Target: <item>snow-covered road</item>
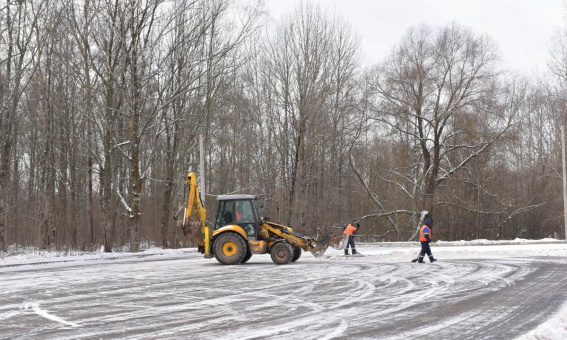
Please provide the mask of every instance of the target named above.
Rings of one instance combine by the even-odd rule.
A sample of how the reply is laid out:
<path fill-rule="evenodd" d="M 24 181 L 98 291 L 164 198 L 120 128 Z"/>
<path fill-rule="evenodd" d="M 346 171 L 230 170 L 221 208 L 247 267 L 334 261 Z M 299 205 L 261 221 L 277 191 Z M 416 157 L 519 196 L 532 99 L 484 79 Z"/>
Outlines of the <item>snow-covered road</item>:
<path fill-rule="evenodd" d="M 0 339 L 9 339 L 267 339 L 512 339 L 529 332 L 552 317 L 567 301 L 567 244 L 546 245 L 474 246 L 432 247 L 440 262 L 421 264 L 409 262 L 418 248 L 408 246 L 388 247 L 365 245 L 358 247 L 367 257 L 345 257 L 331 248 L 322 259 L 304 253 L 297 263 L 283 266 L 274 265 L 268 255 L 253 256 L 247 265 L 226 266 L 204 259 L 193 250 L 167 251 L 120 257 L 110 257 L 106 254 L 39 260 L 0 260 Z"/>

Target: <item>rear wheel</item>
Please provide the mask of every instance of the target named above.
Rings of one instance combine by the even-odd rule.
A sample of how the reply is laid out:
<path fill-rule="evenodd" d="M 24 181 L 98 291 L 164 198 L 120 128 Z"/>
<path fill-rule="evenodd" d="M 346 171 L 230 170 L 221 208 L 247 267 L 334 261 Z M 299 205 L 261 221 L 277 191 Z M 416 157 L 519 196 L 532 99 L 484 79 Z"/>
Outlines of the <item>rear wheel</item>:
<path fill-rule="evenodd" d="M 292 246 L 285 242 L 280 242 L 271 247 L 271 257 L 274 263 L 279 264 L 286 264 L 290 263 L 294 256 L 294 252 Z"/>
<path fill-rule="evenodd" d="M 223 264 L 229 265 L 240 264 L 246 255 L 247 253 L 247 249 L 245 240 L 240 236 L 234 233 L 231 232 L 220 235 L 215 241 L 214 244 L 214 254 L 217 261 Z"/>
<path fill-rule="evenodd" d="M 293 248 L 294 252 L 293 258 L 292 258 L 291 262 L 296 262 L 300 257 L 302 253 L 302 251 L 301 247 L 297 246 Z"/>

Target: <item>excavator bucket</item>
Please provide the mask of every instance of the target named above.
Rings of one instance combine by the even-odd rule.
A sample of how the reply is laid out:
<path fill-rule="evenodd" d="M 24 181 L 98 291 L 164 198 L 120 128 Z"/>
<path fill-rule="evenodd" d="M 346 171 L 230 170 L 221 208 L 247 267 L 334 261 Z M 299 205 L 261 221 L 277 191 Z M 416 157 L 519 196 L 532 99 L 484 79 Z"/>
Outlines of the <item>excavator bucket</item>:
<path fill-rule="evenodd" d="M 201 232 L 201 223 L 199 222 L 189 222 L 182 226 L 183 234 L 188 237 L 188 238 L 192 244 L 198 244 L 201 239 L 202 239 Z"/>

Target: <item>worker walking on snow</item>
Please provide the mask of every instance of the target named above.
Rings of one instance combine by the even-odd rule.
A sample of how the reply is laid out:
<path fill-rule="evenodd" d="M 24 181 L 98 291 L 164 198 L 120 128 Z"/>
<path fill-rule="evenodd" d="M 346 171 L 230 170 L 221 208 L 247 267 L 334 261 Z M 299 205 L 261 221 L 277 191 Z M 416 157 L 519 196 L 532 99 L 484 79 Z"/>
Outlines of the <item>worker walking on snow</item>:
<path fill-rule="evenodd" d="M 427 254 L 431 262 L 436 261 L 431 252 L 429 244 L 432 239 L 431 234 L 432 220 L 428 218 L 424 221 L 424 225 L 421 227 L 420 232 L 421 251 L 418 258 L 418 263 L 424 263 L 424 258 L 425 254 Z"/>
<path fill-rule="evenodd" d="M 354 236 L 358 231 L 360 227 L 359 223 L 350 223 L 352 224 L 348 224 L 344 230 L 343 234 L 345 235 L 349 235 L 348 238 L 348 242 L 344 250 L 344 255 L 349 255 L 348 248 L 350 246 L 352 250 L 352 255 L 356 255 L 361 253 L 356 251 L 355 247 Z"/>

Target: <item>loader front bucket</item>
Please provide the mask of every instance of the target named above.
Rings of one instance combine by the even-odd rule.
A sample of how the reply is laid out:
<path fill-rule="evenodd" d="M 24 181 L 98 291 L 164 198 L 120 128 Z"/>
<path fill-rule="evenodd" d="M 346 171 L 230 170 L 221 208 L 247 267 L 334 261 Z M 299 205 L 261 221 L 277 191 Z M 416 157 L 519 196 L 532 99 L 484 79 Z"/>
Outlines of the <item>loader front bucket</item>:
<path fill-rule="evenodd" d="M 348 235 L 332 236 L 328 234 L 318 241 L 315 246 L 310 252 L 316 257 L 322 256 L 325 252 L 329 246 L 339 250 L 343 250 L 346 246 L 348 241 Z"/>
<path fill-rule="evenodd" d="M 314 248 L 309 251 L 316 257 L 322 256 L 324 254 L 328 247 L 331 240 L 331 235 L 326 235 L 318 241 L 316 243 Z"/>
<path fill-rule="evenodd" d="M 346 249 L 346 248 L 348 241 L 349 235 L 345 235 L 347 234 L 344 235 L 331 237 L 331 239 L 329 243 L 329 245 L 336 249 L 341 250 Z"/>

